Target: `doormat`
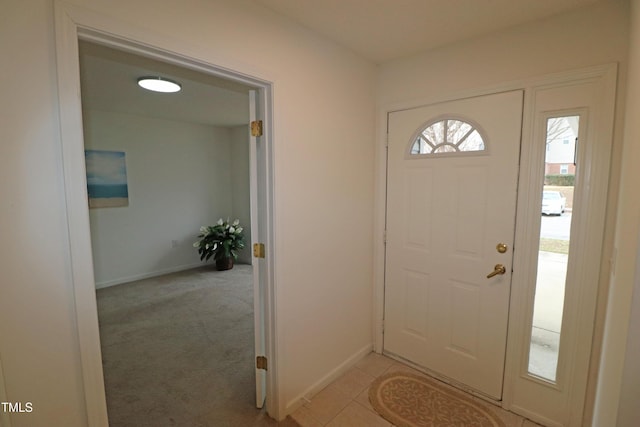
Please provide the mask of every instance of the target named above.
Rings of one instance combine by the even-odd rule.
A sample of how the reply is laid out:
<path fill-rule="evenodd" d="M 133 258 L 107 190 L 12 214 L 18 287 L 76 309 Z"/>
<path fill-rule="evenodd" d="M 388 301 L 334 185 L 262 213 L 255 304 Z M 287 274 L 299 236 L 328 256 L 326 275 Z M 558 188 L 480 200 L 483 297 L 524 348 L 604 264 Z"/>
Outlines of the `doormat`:
<path fill-rule="evenodd" d="M 432 379 L 408 373 L 396 372 L 378 377 L 372 384 L 369 390 L 369 399 L 374 409 L 386 420 L 398 427 L 437 427 L 441 426 L 480 427 L 505 427 L 504 422 L 490 409 L 462 393 L 449 389 L 437 381 Z"/>

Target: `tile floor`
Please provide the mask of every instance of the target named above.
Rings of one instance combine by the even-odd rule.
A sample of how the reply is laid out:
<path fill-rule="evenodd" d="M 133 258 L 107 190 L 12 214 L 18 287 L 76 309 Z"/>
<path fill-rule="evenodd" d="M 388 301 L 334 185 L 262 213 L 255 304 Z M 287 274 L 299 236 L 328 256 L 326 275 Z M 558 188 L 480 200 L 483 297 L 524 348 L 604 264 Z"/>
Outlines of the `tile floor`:
<path fill-rule="evenodd" d="M 368 399 L 368 387 L 375 378 L 385 373 L 396 371 L 407 371 L 419 375 L 423 374 L 409 367 L 382 355 L 371 353 L 358 363 L 349 371 L 325 388 L 291 415 L 302 427 L 318 427 L 322 426 L 333 427 L 387 427 L 392 425 L 378 415 L 371 406 Z M 504 422 L 507 427 L 535 427 L 539 425 L 522 417 L 487 403 L 477 398 L 473 398 L 491 407 L 494 411 Z"/>

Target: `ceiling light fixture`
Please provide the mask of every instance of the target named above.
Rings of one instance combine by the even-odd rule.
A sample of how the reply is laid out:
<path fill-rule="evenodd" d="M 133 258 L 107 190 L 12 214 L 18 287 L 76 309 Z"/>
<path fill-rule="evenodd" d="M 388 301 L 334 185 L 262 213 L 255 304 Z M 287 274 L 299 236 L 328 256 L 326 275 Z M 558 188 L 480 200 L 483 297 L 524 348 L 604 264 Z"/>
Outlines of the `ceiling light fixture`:
<path fill-rule="evenodd" d="M 171 93 L 177 92 L 181 90 L 181 85 L 175 81 L 165 78 L 157 76 L 146 76 L 138 79 L 138 85 L 145 89 L 156 92 Z"/>

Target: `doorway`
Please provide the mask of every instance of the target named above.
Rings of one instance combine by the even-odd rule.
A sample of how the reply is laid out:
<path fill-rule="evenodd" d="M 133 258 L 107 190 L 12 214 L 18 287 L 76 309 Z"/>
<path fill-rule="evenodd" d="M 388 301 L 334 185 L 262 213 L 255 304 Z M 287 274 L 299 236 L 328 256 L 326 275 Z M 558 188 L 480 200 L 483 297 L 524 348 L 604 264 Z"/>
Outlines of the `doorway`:
<path fill-rule="evenodd" d="M 249 109 L 250 119 L 263 122 L 262 131 L 250 137 L 250 183 L 252 195 L 252 244 L 264 244 L 264 258 L 255 259 L 253 263 L 255 315 L 263 327 L 255 329 L 256 355 L 271 360 L 269 372 L 256 368 L 256 386 L 257 404 L 263 404 L 265 393 L 271 397 L 266 403 L 268 414 L 278 417 L 278 397 L 275 384 L 276 372 L 274 360 L 273 283 L 272 203 L 273 197 L 271 147 L 272 136 L 271 101 L 271 84 L 267 81 L 179 53 L 183 47 L 178 42 L 173 43 L 174 51 L 160 47 L 153 36 L 141 31 L 130 30 L 127 38 L 118 36 L 123 30 L 118 24 L 64 5 L 57 5 L 56 21 L 60 100 L 63 167 L 72 264 L 72 281 L 77 311 L 79 342 L 89 421 L 103 426 L 107 420 L 97 317 L 94 276 L 88 218 L 81 107 L 78 91 L 80 85 L 78 51 L 79 39 L 161 60 L 168 63 L 253 87 L 253 106 Z M 132 34 L 136 34 L 137 42 L 132 39 Z"/>
<path fill-rule="evenodd" d="M 582 425 L 587 388 L 587 380 L 596 367 L 591 365 L 593 324 L 598 321 L 595 310 L 601 260 L 615 93 L 615 66 L 610 66 L 539 79 L 513 91 L 524 94 L 523 108 L 506 108 L 515 111 L 516 140 L 522 132 L 520 151 L 511 162 L 504 160 L 492 171 L 495 177 L 515 166 L 515 173 L 509 179 L 512 186 L 503 191 L 501 184 L 492 183 L 504 199 L 514 198 L 505 218 L 494 212 L 485 220 L 488 205 L 497 203 L 483 187 L 489 178 L 465 172 L 489 145 L 463 142 L 473 134 L 469 127 L 463 129 L 458 120 L 483 131 L 483 119 L 474 119 L 475 110 L 457 111 L 459 106 L 497 97 L 510 91 L 489 92 L 473 97 L 387 110 L 387 122 L 386 203 L 384 282 L 382 303 L 383 323 L 379 336 L 380 350 L 478 396 L 547 426 Z M 572 213 L 559 218 L 571 218 L 571 236 L 565 290 L 551 306 L 552 317 L 542 315 L 544 309 L 534 310 L 535 301 L 543 299 L 546 282 L 536 291 L 537 261 L 541 248 L 541 226 L 548 126 L 557 118 L 564 118 L 580 137 L 575 153 L 575 186 L 572 192 Z M 501 339 L 496 370 L 490 374 L 495 389 L 474 378 L 482 375 L 476 370 L 489 371 L 486 365 L 478 364 L 483 335 L 497 332 Z M 495 296 L 483 299 L 482 281 L 510 276 L 506 301 Z M 495 217 L 512 232 L 507 240 L 483 241 L 485 229 Z M 559 342 L 559 351 L 539 351 L 545 320 L 555 323 L 550 331 Z M 504 328 L 481 326 L 479 313 L 490 313 L 505 320 Z M 494 257 L 482 271 L 474 266 L 476 259 L 487 263 L 486 253 Z M 542 371 L 537 361 L 553 358 L 552 363 L 543 362 L 553 372 Z M 571 169 L 563 159 L 559 175 Z M 477 240 L 479 251 L 465 244 Z M 492 104 L 481 110 L 498 111 Z M 467 374 L 464 365 L 477 367 Z M 472 270 L 476 277 L 462 276 Z"/>
<path fill-rule="evenodd" d="M 109 421 L 121 425 L 133 425 L 142 412 L 147 415 L 137 423 L 161 424 L 170 418 L 181 425 L 215 417 L 238 418 L 244 413 L 251 421 L 260 414 L 250 410 L 255 401 L 253 290 L 251 244 L 249 121 L 251 87 L 81 40 L 80 55 L 84 134 L 92 247 Z M 232 271 L 213 272 L 212 262 L 202 263 L 193 244 L 202 226 L 212 226 L 219 220 L 238 221 L 247 244 L 238 253 Z M 164 93 L 146 91 L 136 85 L 139 77 L 153 75 L 179 83 L 180 92 Z M 113 181 L 117 179 L 126 197 L 112 197 Z"/>

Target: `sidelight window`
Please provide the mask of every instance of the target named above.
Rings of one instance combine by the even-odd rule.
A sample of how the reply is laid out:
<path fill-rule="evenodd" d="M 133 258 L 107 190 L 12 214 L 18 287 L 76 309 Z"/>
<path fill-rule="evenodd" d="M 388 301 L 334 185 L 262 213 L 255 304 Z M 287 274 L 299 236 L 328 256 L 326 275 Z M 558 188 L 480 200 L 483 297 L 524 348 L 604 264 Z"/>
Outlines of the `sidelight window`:
<path fill-rule="evenodd" d="M 562 337 L 562 328 L 570 242 L 570 235 L 573 213 L 573 180 L 557 180 L 558 175 L 548 174 L 542 184 L 542 193 L 541 222 L 536 286 L 528 362 L 528 374 L 553 383 L 557 382 L 557 374 Z M 571 116 L 549 117 L 547 120 L 545 170 L 549 170 L 550 165 L 561 163 L 560 174 L 568 174 L 568 164 L 576 158 L 574 142 L 567 147 L 564 141 L 577 141 L 580 116 Z"/>

